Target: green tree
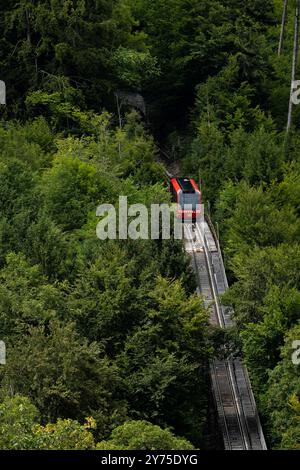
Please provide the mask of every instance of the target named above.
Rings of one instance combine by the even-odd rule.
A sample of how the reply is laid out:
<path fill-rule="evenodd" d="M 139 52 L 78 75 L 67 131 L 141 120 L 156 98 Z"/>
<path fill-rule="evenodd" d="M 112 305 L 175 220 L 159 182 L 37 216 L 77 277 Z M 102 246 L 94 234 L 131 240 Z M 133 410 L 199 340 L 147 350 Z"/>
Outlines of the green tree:
<path fill-rule="evenodd" d="M 0 127 L 1 159 L 2 162 L 8 164 L 13 160 L 18 160 L 20 165 L 23 163 L 28 165 L 28 167 L 34 171 L 44 168 L 50 164 L 51 159 L 51 155 L 55 148 L 54 139 L 55 137 L 50 128 L 46 120 L 41 116 L 31 121 L 28 121 L 24 124 L 10 121 L 3 123 Z"/>
<path fill-rule="evenodd" d="M 186 113 L 188 106 L 193 104 L 195 86 L 204 82 L 210 76 L 217 74 L 227 63 L 229 54 L 236 57 L 239 71 L 238 83 L 249 81 L 262 91 L 264 78 L 269 75 L 268 50 L 267 44 L 263 34 L 266 28 L 275 18 L 272 1 L 265 2 L 256 0 L 255 9 L 240 1 L 230 1 L 207 0 L 200 2 L 193 0 L 154 0 L 140 0 L 134 3 L 133 12 L 140 22 L 140 27 L 148 36 L 148 41 L 152 52 L 158 59 L 158 63 L 162 71 L 161 75 L 147 89 L 155 109 L 153 113 L 154 118 L 159 120 L 158 129 L 160 125 L 169 128 L 168 124 L 176 122 L 182 123 L 182 115 Z M 221 98 L 225 95 L 223 88 Z"/>
<path fill-rule="evenodd" d="M 121 250 L 117 244 L 110 241 L 101 252 L 102 256 L 97 256 L 89 266 L 85 266 L 77 280 L 68 301 L 70 310 L 73 314 L 73 318 L 77 323 L 81 332 L 92 340 L 103 341 L 110 352 L 118 351 L 132 327 L 143 317 L 147 303 L 147 288 L 141 288 L 137 273 L 137 264 L 134 259 L 129 259 L 126 251 Z"/>
<path fill-rule="evenodd" d="M 222 194 L 222 210 L 226 210 L 231 215 L 226 222 L 227 229 L 223 236 L 227 246 L 226 249 L 231 256 L 235 253 L 240 254 L 248 251 L 256 246 L 264 247 L 271 246 L 277 246 L 283 243 L 292 243 L 299 233 L 299 221 L 295 209 L 289 204 L 285 204 L 281 206 L 276 203 L 272 189 L 264 191 L 263 186 L 257 187 L 251 187 L 243 181 L 236 193 L 238 197 L 233 201 L 235 205 L 229 209 L 224 206 L 225 198 L 229 203 L 233 200 L 227 197 L 226 192 L 226 188 Z M 233 188 L 229 185 L 230 196 Z"/>
<path fill-rule="evenodd" d="M 193 450 L 194 446 L 185 439 L 177 437 L 167 429 L 163 429 L 146 421 L 140 421 L 129 421 L 113 430 L 109 440 L 98 443 L 96 448 L 99 450 Z"/>
<path fill-rule="evenodd" d="M 6 264 L 0 272 L 1 285 L 0 286 L 0 328 L 1 336 L 9 340 L 14 341 L 18 336 L 20 340 L 26 332 L 29 326 L 45 325 L 52 319 L 63 315 L 65 311 L 64 304 L 64 299 L 62 293 L 58 287 L 48 282 L 47 278 L 43 276 L 38 265 L 31 266 L 21 254 L 10 253 L 6 258 Z"/>
<path fill-rule="evenodd" d="M 32 429 L 38 422 L 39 414 L 37 409 L 30 401 L 27 397 L 16 396 L 12 398 L 5 397 L 3 401 L 0 404 L 0 450 L 20 450 L 34 448 L 34 439 Z"/>
<path fill-rule="evenodd" d="M 278 364 L 280 357 L 280 347 L 282 346 L 285 333 L 294 325 L 298 318 L 298 311 L 300 303 L 300 291 L 286 286 L 280 287 L 272 285 L 265 297 L 258 306 L 258 311 L 261 316 L 261 321 L 257 323 L 250 322 L 246 325 L 241 334 L 243 342 L 244 358 L 251 375 L 252 384 L 257 391 L 258 396 L 262 396 L 266 389 L 267 380 L 269 372 Z"/>
<path fill-rule="evenodd" d="M 160 70 L 157 64 L 157 59 L 151 56 L 149 50 L 143 51 L 138 51 L 126 48 L 120 46 L 114 53 L 113 58 L 113 63 L 115 64 L 116 74 L 122 84 L 134 88 L 141 89 L 144 84 L 160 75 Z"/>
<path fill-rule="evenodd" d="M 209 355 L 209 350 L 206 340 L 206 333 L 207 313 L 203 308 L 197 296 L 187 297 L 180 283 L 158 278 L 156 285 L 150 295 L 150 307 L 141 325 L 128 335 L 124 350 L 120 355 L 117 361 L 124 377 L 127 398 L 130 404 L 131 416 L 151 420 L 162 426 L 171 425 L 179 434 L 183 434 L 191 440 L 198 442 L 203 436 L 203 426 L 205 421 L 206 382 L 204 373 Z M 199 395 L 199 389 L 204 392 Z"/>
<path fill-rule="evenodd" d="M 28 91 L 41 90 L 48 86 L 49 81 L 59 83 L 59 77 L 65 77 L 70 78 L 75 86 L 83 91 L 86 101 L 94 109 L 105 102 L 110 102 L 109 94 L 112 88 L 118 84 L 118 79 L 113 73 L 114 67 L 112 56 L 119 46 L 137 51 L 143 52 L 144 47 L 144 34 L 136 31 L 136 22 L 132 15 L 129 2 L 120 0 L 75 1 L 41 0 L 37 2 L 29 0 L 16 5 L 11 1 L 6 3 L 3 12 L 4 20 L 1 24 L 1 48 L 4 52 L 0 62 L 3 78 L 6 82 L 11 84 L 10 93 L 10 100 L 14 101 L 16 110 L 24 109 L 23 101 L 20 97 L 20 92 L 25 95 Z"/>
<path fill-rule="evenodd" d="M 101 179 L 95 167 L 87 163 L 83 162 L 78 158 L 69 156 L 62 159 L 57 157 L 54 161 L 53 167 L 45 172 L 41 184 L 41 189 L 44 199 L 44 206 L 48 213 L 55 221 L 60 226 L 66 230 L 71 230 L 75 228 L 80 228 L 86 220 L 89 211 L 97 207 L 97 203 L 100 199 L 101 189 Z"/>
<path fill-rule="evenodd" d="M 89 431 L 96 428 L 96 424 L 93 418 L 87 418 L 85 424 L 83 425 L 74 420 L 68 419 L 58 419 L 55 424 L 48 424 L 44 426 L 40 425 L 33 427 L 34 443 L 34 448 L 41 450 L 95 450 L 95 444 L 93 434 Z"/>
<path fill-rule="evenodd" d="M 285 339 L 285 343 L 281 351 L 281 360 L 271 373 L 268 383 L 268 389 L 264 401 L 264 406 L 268 413 L 269 420 L 269 424 L 274 445 L 280 448 L 298 449 L 300 444 L 299 437 L 299 401 L 300 391 L 299 364 L 293 363 L 292 356 L 295 351 L 293 344 L 294 340 L 299 340 L 300 334 L 299 322 L 287 332 Z"/>
<path fill-rule="evenodd" d="M 69 323 L 62 324 L 57 321 L 51 321 L 47 327 L 36 327 L 30 328 L 27 336 L 23 336 L 16 342 L 7 344 L 8 360 L 5 369 L 1 371 L 2 393 L 6 391 L 12 391 L 29 397 L 40 411 L 43 422 L 54 422 L 59 418 L 83 419 L 87 416 L 94 415 L 97 423 L 99 437 L 105 436 L 115 425 L 120 423 L 125 412 L 125 406 L 116 399 L 116 391 L 120 381 L 118 370 L 102 353 L 100 344 L 90 343 L 76 332 L 74 325 Z"/>
<path fill-rule="evenodd" d="M 89 450 L 95 447 L 94 439 L 91 430 L 95 428 L 96 424 L 93 418 L 87 418 L 86 422 L 83 426 L 76 421 L 68 419 L 64 420 L 60 419 L 54 424 L 48 424 L 44 426 L 38 424 L 39 416 L 38 410 L 30 401 L 27 397 L 17 395 L 11 398 L 6 397 L 0 405 L 0 449 L 6 450 Z"/>

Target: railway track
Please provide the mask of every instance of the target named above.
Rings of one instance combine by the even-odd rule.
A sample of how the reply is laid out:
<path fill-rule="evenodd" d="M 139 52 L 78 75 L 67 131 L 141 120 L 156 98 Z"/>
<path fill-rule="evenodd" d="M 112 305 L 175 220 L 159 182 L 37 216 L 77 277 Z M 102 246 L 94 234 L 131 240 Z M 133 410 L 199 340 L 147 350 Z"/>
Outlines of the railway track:
<path fill-rule="evenodd" d="M 210 373 L 212 386 L 218 417 L 219 425 L 222 435 L 225 450 L 263 450 L 267 449 L 256 405 L 247 371 L 239 358 L 229 358 L 225 360 L 213 360 L 210 365 Z M 219 299 L 228 287 L 226 275 L 219 245 L 206 222 L 203 221 L 194 225 L 185 223 L 185 250 L 191 254 L 193 268 L 197 277 L 198 293 L 203 297 L 206 307 L 211 307 L 210 323 L 223 328 L 231 327 L 233 323 L 230 312 L 222 306 Z"/>

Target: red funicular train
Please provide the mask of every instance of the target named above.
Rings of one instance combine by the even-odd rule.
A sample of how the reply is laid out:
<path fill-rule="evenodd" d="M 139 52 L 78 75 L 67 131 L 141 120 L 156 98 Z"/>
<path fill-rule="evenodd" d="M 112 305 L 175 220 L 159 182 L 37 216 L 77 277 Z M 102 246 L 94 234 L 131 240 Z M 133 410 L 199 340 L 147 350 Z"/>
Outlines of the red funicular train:
<path fill-rule="evenodd" d="M 177 217 L 188 221 L 192 220 L 194 223 L 200 215 L 201 193 L 198 187 L 193 179 L 187 178 L 172 178 L 170 181 L 170 188 L 172 196 L 172 200 L 177 203 Z"/>

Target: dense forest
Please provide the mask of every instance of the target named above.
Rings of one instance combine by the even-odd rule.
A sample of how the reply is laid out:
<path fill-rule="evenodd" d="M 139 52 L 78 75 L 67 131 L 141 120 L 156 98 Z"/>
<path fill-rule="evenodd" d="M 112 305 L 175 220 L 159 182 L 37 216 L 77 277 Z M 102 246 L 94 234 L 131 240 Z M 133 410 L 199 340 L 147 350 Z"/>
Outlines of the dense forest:
<path fill-rule="evenodd" d="M 300 152 L 300 107 L 294 106 L 290 133 L 286 132 L 292 65 L 295 0 L 289 0 L 282 49 L 278 54 L 283 2 L 279 0 L 49 0 L 1 1 L 0 24 L 0 79 L 6 82 L 7 105 L 0 107 L 0 339 L 6 343 L 7 363 L 0 366 L 0 449 L 211 449 L 209 361 L 228 346 L 243 354 L 250 376 L 269 447 L 276 449 L 300 449 L 300 364 L 292 363 L 293 342 L 300 339 Z M 188 259 L 179 240 L 99 240 L 96 236 L 96 207 L 101 203 L 116 204 L 120 195 L 128 195 L 129 202 L 149 204 L 170 201 L 160 149 L 180 166 L 182 174 L 194 177 L 201 185 L 204 201 L 218 229 L 231 286 L 222 299 L 235 310 L 236 326 L 228 338 L 208 326 L 209 314 L 195 293 L 196 283 Z M 118 102 L 120 94 L 141 98 L 146 108 Z"/>

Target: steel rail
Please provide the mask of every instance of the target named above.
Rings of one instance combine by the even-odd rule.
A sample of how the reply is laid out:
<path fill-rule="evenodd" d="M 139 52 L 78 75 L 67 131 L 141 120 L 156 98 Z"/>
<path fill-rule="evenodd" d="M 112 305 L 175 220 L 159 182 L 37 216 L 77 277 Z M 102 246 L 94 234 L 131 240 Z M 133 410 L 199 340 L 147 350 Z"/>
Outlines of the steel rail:
<path fill-rule="evenodd" d="M 267 450 L 267 447 L 260 420 L 257 410 L 256 404 L 251 385 L 247 369 L 243 366 L 242 371 L 244 376 L 244 380 L 249 398 L 251 406 L 255 415 L 256 424 L 257 428 L 257 432 L 261 445 L 262 450 Z M 216 243 L 217 249 L 217 253 L 224 283 L 225 287 L 225 291 L 228 287 L 228 283 L 221 250 L 220 244 L 212 225 L 211 220 L 208 226 L 213 234 Z M 247 429 L 247 433 L 249 437 L 249 444 L 251 449 L 251 437 L 253 437 L 253 431 L 249 427 L 248 419 L 245 414 L 243 403 L 241 401 L 241 406 L 243 414 L 243 420 L 245 425 Z M 210 262 L 210 254 L 209 249 L 207 245 L 204 232 L 202 237 L 201 229 L 197 227 L 199 234 L 201 237 L 206 252 L 206 256 L 208 259 L 209 264 Z M 230 363 L 230 373 L 233 379 L 233 383 L 236 384 L 236 380 L 234 378 L 236 374 L 232 363 Z M 216 281 L 212 273 L 212 267 L 210 274 L 217 291 Z M 220 300 L 218 292 L 216 297 L 217 303 L 220 308 Z M 226 320 L 224 317 L 224 313 L 222 308 L 221 310 L 224 322 L 226 328 Z M 239 393 L 237 392 L 237 393 L 239 397 Z"/>
<path fill-rule="evenodd" d="M 228 360 L 225 363 L 226 378 L 222 382 L 223 393 L 222 390 L 215 361 L 211 362 L 211 367 L 214 376 L 213 379 L 219 399 L 217 404 L 221 410 L 223 425 L 222 427 L 226 434 L 223 438 L 225 444 L 225 448 L 230 449 L 235 448 L 248 450 L 250 448 L 248 435 L 243 420 L 243 415 L 235 382 L 233 376 L 232 366 Z M 208 248 L 205 240 L 201 235 L 201 231 L 196 224 L 196 230 L 204 246 L 207 269 L 210 285 L 214 301 L 214 308 L 215 308 L 220 326 L 224 328 L 225 324 L 221 309 L 220 308 L 217 292 L 208 254 Z M 228 421 L 229 417 L 226 413 L 225 407 L 221 397 L 225 390 L 231 397 L 231 404 L 226 406 L 227 408 L 232 407 L 235 412 L 235 416 L 230 415 L 231 425 Z M 185 224 L 185 227 L 188 231 L 193 249 L 192 254 L 199 285 L 200 282 L 196 258 L 195 244 L 193 238 L 191 224 Z M 234 426 L 236 429 L 234 439 L 230 431 Z M 237 420 L 233 425 L 232 419 Z M 223 389 L 225 385 L 226 390 Z"/>
<path fill-rule="evenodd" d="M 237 450 L 239 449 L 250 450 L 254 448 L 258 448 L 263 450 L 267 449 L 251 386 L 248 375 L 246 370 L 239 361 L 230 358 L 222 362 L 214 361 L 210 364 L 212 385 L 215 392 L 215 397 L 225 449 Z M 197 261 L 195 240 L 200 241 L 204 252 L 203 262 L 205 263 L 206 275 L 208 282 L 208 292 L 210 289 L 210 295 L 214 302 L 215 318 L 221 328 L 226 328 L 228 321 L 225 316 L 220 300 L 217 279 L 215 279 L 214 267 L 211 249 L 206 239 L 205 228 L 205 224 L 202 231 L 198 224 L 194 225 L 195 231 L 193 236 L 192 224 L 185 224 L 192 248 L 191 252 L 200 291 L 201 287 L 199 268 Z M 219 243 L 214 235 L 214 239 L 216 246 L 216 253 L 224 284 L 225 290 L 228 286 L 227 279 Z M 209 226 L 208 230 L 213 233 Z M 251 411 L 249 415 L 249 408 Z"/>

